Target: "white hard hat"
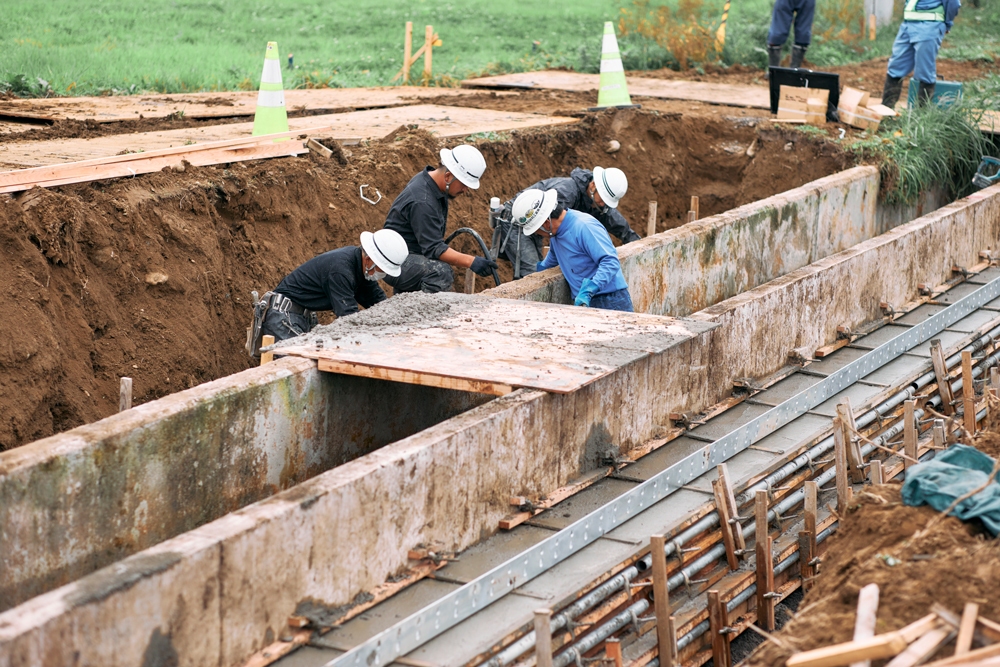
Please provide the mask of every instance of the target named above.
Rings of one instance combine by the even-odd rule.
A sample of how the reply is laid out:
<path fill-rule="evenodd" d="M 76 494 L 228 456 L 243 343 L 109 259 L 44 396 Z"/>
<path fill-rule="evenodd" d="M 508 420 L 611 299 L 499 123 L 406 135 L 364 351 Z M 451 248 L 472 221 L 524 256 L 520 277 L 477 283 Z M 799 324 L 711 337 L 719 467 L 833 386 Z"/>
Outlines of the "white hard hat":
<path fill-rule="evenodd" d="M 612 208 L 617 208 L 620 199 L 626 194 L 628 187 L 628 182 L 624 173 L 619 168 L 612 168 L 604 169 L 598 166 L 593 169 L 594 182 L 602 200 L 606 205 Z"/>
<path fill-rule="evenodd" d="M 440 151 L 441 162 L 458 180 L 468 187 L 474 189 L 478 189 L 480 185 L 479 181 L 486 169 L 486 162 L 480 151 L 475 146 L 464 144 L 451 149 L 445 148 Z"/>
<path fill-rule="evenodd" d="M 361 232 L 361 244 L 365 252 L 372 260 L 379 269 L 390 276 L 399 277 L 401 270 L 401 266 L 408 256 L 408 249 L 405 241 L 398 232 L 388 229 L 382 229 L 372 233 L 367 231 Z"/>
<path fill-rule="evenodd" d="M 531 235 L 543 225 L 557 205 L 557 191 L 553 189 L 544 191 L 537 189 L 527 189 L 517 196 L 512 206 L 512 224 L 522 227 L 524 235 Z"/>

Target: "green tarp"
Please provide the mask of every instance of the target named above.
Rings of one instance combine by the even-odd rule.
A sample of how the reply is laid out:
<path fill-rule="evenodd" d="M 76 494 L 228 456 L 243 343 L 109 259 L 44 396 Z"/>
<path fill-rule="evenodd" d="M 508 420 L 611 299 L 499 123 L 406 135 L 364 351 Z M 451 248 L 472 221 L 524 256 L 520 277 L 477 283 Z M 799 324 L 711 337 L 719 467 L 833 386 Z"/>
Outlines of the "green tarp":
<path fill-rule="evenodd" d="M 906 478 L 902 488 L 902 500 L 906 505 L 915 506 L 927 504 L 939 511 L 944 511 L 958 498 L 984 485 L 987 481 L 995 463 L 993 459 L 972 447 L 961 445 L 956 445 L 936 455 L 933 460 L 915 465 L 906 471 Z M 994 536 L 1000 534 L 1000 484 L 995 479 L 986 488 L 958 504 L 950 514 L 964 521 L 978 518 Z"/>

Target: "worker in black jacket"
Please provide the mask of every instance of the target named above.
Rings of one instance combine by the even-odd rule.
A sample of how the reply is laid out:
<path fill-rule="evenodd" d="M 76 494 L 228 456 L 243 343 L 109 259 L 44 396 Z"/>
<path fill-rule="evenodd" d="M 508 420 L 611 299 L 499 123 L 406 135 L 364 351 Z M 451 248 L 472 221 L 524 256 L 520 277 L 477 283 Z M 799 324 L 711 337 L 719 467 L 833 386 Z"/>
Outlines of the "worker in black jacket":
<path fill-rule="evenodd" d="M 575 167 L 569 177 L 554 177 L 539 182 L 524 190 L 533 189 L 544 191 L 556 190 L 559 207 L 585 213 L 597 219 L 610 234 L 626 244 L 641 238 L 629 225 L 617 208 L 628 187 L 627 177 L 620 169 L 595 167 L 593 171 Z M 498 243 L 504 248 L 500 255 L 513 264 L 519 255 L 520 265 L 514 267 L 514 277 L 519 278 L 534 272 L 536 266 L 543 258 L 543 239 L 536 235 L 525 237 L 520 234 L 511 234 L 511 211 L 515 197 L 506 203 L 498 221 L 500 232 Z"/>
<path fill-rule="evenodd" d="M 390 276 L 399 276 L 402 265 L 408 255 L 405 241 L 397 232 L 383 229 L 373 233 L 365 231 L 361 235 L 361 247 L 349 246 L 326 252 L 306 262 L 287 275 L 272 292 L 267 292 L 256 306 L 251 340 L 255 341 L 259 348 L 259 336 L 274 335 L 275 341 L 287 339 L 309 332 L 315 324 L 314 312 L 319 311 L 333 311 L 338 318 L 357 313 L 360 307 L 369 308 L 387 298 L 377 281 Z M 256 350 L 249 350 L 253 356 Z"/>

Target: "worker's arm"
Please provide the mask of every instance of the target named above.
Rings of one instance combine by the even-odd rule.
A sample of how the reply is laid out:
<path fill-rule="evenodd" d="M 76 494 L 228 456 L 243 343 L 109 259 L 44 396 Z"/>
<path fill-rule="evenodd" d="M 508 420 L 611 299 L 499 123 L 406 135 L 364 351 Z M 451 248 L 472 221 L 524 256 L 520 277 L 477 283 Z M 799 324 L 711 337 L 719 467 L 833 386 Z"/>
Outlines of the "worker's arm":
<path fill-rule="evenodd" d="M 613 282 L 620 269 L 620 264 L 617 252 L 611 240 L 606 231 L 591 224 L 586 226 L 581 232 L 581 240 L 588 254 L 597 265 L 595 273 L 588 279 L 596 285 L 595 294 L 602 293 L 605 288 Z"/>
<path fill-rule="evenodd" d="M 536 271 L 541 271 L 558 266 L 558 260 L 555 253 L 552 248 L 550 239 L 550 247 L 543 260 L 536 264 Z"/>
<path fill-rule="evenodd" d="M 377 281 L 371 281 L 363 278 L 360 284 L 356 288 L 355 298 L 360 305 L 367 309 L 387 299 L 387 297 Z"/>
<path fill-rule="evenodd" d="M 954 20 L 957 16 L 961 5 L 960 0 L 944 0 L 945 18 L 946 31 L 950 31 L 952 29 Z"/>
<path fill-rule="evenodd" d="M 333 270 L 327 274 L 325 289 L 333 311 L 338 318 L 358 312 L 359 304 L 355 297 L 355 290 L 345 271 Z"/>
<path fill-rule="evenodd" d="M 489 277 L 493 270 L 497 269 L 497 265 L 495 261 L 490 258 L 484 258 L 459 252 L 449 247 L 437 258 L 451 265 L 463 268 L 470 268 L 477 274 L 483 277 Z"/>

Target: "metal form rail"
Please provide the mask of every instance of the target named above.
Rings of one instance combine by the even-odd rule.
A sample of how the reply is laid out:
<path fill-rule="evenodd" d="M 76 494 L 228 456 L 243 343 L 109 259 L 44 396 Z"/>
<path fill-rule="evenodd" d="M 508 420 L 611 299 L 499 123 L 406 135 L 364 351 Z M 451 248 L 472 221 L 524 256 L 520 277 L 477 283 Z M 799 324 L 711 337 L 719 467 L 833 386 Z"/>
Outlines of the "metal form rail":
<path fill-rule="evenodd" d="M 926 406 L 940 406 L 941 398 L 927 391 L 936 387 L 926 342 L 937 337 L 951 353 L 947 367 L 960 363 L 962 348 L 981 355 L 972 377 L 980 378 L 999 361 L 997 353 L 982 354 L 1000 333 L 1000 270 L 988 269 L 893 322 L 786 377 L 733 408 L 701 424 L 635 464 L 510 533 L 495 536 L 439 571 L 436 579 L 416 585 L 409 598 L 395 597 L 315 642 L 311 659 L 299 654 L 296 664 L 386 665 L 405 655 L 404 663 L 509 665 L 532 653 L 536 637 L 524 620 L 534 608 L 547 606 L 558 610 L 551 620 L 556 665 L 581 664 L 610 637 L 628 632 L 646 636 L 655 622 L 643 616 L 651 605 L 647 588 L 636 596 L 636 581 L 648 578 L 652 557 L 641 548 L 650 534 L 674 525 L 665 553 L 673 559 L 668 585 L 670 592 L 688 591 L 688 600 L 672 598 L 679 623 L 678 650 L 691 654 L 699 652 L 708 628 L 701 590 L 728 578 L 753 577 L 752 573 L 728 573 L 718 514 L 706 501 L 716 464 L 726 461 L 738 480 L 737 505 L 746 505 L 761 489 L 771 494 L 767 520 L 782 523 L 804 497 L 803 481 L 811 479 L 822 485 L 834 479 L 835 469 L 826 457 L 834 446 L 830 428 L 837 401 L 846 396 L 861 407 L 855 423 L 873 442 L 860 448 L 866 459 L 902 432 L 901 405 L 920 393 Z M 743 585 L 725 602 L 728 612 L 750 611 L 755 585 Z M 775 577 L 788 576 L 799 555 L 793 548 L 776 561 Z M 656 664 L 656 649 L 649 649 L 633 664 Z M 741 525 L 745 538 L 755 534 L 752 520 Z M 832 530 L 832 517 L 816 537 L 819 542 Z M 797 573 L 783 591 L 799 586 Z M 954 391 L 962 390 L 962 378 L 950 383 Z"/>

